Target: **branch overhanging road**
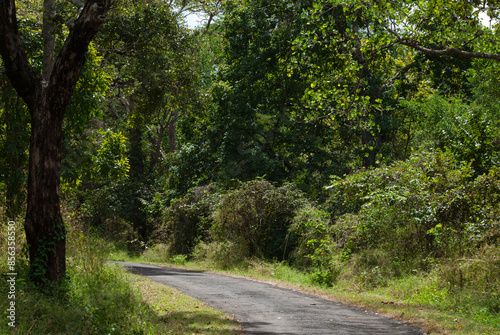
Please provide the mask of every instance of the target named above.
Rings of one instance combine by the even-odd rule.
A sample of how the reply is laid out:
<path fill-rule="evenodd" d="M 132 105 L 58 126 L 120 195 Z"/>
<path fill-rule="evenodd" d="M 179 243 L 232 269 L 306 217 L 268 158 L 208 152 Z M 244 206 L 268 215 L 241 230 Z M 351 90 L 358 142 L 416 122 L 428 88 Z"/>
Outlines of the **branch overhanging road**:
<path fill-rule="evenodd" d="M 381 334 L 396 335 L 423 335 L 423 331 L 402 322 L 338 303 L 320 298 L 313 295 L 301 293 L 260 282 L 199 271 L 186 270 L 141 263 L 119 262 L 129 271 L 165 285 L 175 288 L 208 304 L 234 316 L 244 329 L 246 334 L 306 335 L 321 334 L 333 334 L 337 335 L 352 334 L 360 335 L 364 334 L 375 335 Z"/>

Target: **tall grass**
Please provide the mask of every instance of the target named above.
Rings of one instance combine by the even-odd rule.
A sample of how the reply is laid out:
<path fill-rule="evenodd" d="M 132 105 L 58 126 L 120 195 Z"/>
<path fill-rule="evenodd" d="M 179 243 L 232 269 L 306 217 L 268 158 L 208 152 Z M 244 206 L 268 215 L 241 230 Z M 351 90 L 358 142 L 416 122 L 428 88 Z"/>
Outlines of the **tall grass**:
<path fill-rule="evenodd" d="M 10 289 L 9 284 L 3 280 L 0 285 L 0 305 L 2 317 L 0 324 L 0 334 L 26 334 L 111 335 L 174 334 L 183 335 L 188 333 L 207 334 L 238 334 L 241 330 L 237 323 L 225 314 L 215 310 L 197 300 L 165 286 L 130 274 L 119 266 L 107 261 L 111 251 L 116 252 L 107 242 L 87 231 L 74 220 L 68 228 L 67 241 L 67 279 L 58 285 L 48 285 L 42 288 L 33 286 L 27 279 L 28 263 L 24 245 L 25 241 L 21 219 L 16 224 L 16 270 L 18 274 L 16 284 L 16 320 L 15 327 L 9 327 L 6 315 L 8 303 L 7 295 Z M 8 273 L 6 248 L 2 248 L 0 270 L 3 274 Z M 0 245 L 5 247 L 8 236 L 6 225 L 2 225 L 0 236 Z"/>
<path fill-rule="evenodd" d="M 17 223 L 17 234 L 18 257 L 16 261 L 17 276 L 16 287 L 16 319 L 15 328 L 8 326 L 5 316 L 0 324 L 0 333 L 5 334 L 147 334 L 154 330 L 152 319 L 153 313 L 141 302 L 141 298 L 132 288 L 124 277 L 123 270 L 106 262 L 106 245 L 101 240 L 85 235 L 75 227 L 70 227 L 68 234 L 68 251 L 67 255 L 68 265 L 68 278 L 59 285 L 48 285 L 42 288 L 33 286 L 26 278 L 28 264 L 25 251 L 23 253 L 24 235 L 21 224 Z M 0 288 L 2 315 L 6 310 L 8 285 L 3 280 Z M 5 255 L 2 249 L 2 257 L 1 272 L 7 273 Z M 1 230 L 1 243 L 5 239 L 5 229 Z"/>

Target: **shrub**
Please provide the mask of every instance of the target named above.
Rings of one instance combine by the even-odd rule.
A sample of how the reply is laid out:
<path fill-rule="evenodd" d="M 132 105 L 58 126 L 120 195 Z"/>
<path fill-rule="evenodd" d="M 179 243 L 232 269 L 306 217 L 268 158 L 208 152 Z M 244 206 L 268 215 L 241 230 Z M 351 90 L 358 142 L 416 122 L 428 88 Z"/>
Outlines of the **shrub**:
<path fill-rule="evenodd" d="M 151 246 L 153 247 L 148 248 L 143 252 L 141 256 L 146 260 L 152 262 L 164 262 L 172 257 L 172 252 L 171 254 L 170 246 L 165 244 L 160 243 L 158 244 Z"/>
<path fill-rule="evenodd" d="M 165 211 L 163 217 L 163 221 L 159 228 L 154 232 L 152 240 L 157 243 L 164 243 L 169 245 L 171 254 L 190 254 L 195 246 L 201 241 L 206 240 L 212 221 L 212 212 L 220 200 L 221 196 L 214 185 L 192 188 L 185 196 L 178 200 L 173 202 Z"/>
<path fill-rule="evenodd" d="M 249 252 L 246 244 L 240 245 L 228 240 L 225 241 L 204 243 L 203 241 L 195 246 L 192 255 L 196 261 L 204 261 L 214 265 L 219 268 L 223 269 L 240 268 L 246 268 L 250 263 Z"/>
<path fill-rule="evenodd" d="M 313 256 L 320 247 L 321 243 L 324 245 L 330 241 L 331 226 L 330 225 L 330 214 L 317 208 L 311 204 L 309 204 L 297 210 L 293 219 L 293 223 L 290 227 L 289 232 L 297 236 L 297 244 L 293 252 L 292 257 L 295 265 L 299 267 L 307 267 L 311 265 Z"/>
<path fill-rule="evenodd" d="M 487 242 L 497 243 L 498 239 L 498 204 L 500 200 L 500 175 L 497 169 L 492 169 L 489 174 L 473 178 L 473 171 L 469 164 L 457 162 L 453 155 L 438 151 L 434 153 L 415 155 L 405 162 L 400 162 L 373 170 L 363 171 L 335 181 L 331 188 L 332 194 L 330 206 L 339 206 L 333 219 L 331 230 L 333 239 L 345 260 L 356 254 L 355 260 L 359 271 L 363 268 L 370 270 L 376 267 L 378 272 L 396 275 L 415 268 L 426 268 L 435 258 L 463 256 L 473 253 L 476 247 Z M 383 254 L 389 261 L 379 257 L 358 257 L 367 252 L 377 255 Z M 345 204 L 347 199 L 351 199 L 356 206 Z"/>
<path fill-rule="evenodd" d="M 223 198 L 214 215 L 214 223 L 211 230 L 211 237 L 214 242 L 230 242 L 247 252 L 247 257 L 258 257 L 271 260 L 276 259 L 288 259 L 297 242 L 295 234 L 289 234 L 289 228 L 292 224 L 296 209 L 300 209 L 306 202 L 301 192 L 290 185 L 276 187 L 264 180 L 257 180 L 242 184 L 239 188 L 231 191 Z"/>

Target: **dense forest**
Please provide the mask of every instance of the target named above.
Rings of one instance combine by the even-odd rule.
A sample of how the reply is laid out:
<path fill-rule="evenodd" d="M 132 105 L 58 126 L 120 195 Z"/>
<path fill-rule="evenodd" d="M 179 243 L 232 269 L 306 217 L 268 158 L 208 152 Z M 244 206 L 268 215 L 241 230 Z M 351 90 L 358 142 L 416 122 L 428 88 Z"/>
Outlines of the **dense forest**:
<path fill-rule="evenodd" d="M 347 279 L 364 288 L 383 286 L 396 279 L 416 275 L 434 276 L 436 287 L 478 315 L 498 320 L 500 309 L 500 95 L 500 2 L 492 0 L 452 1 L 332 0 L 237 0 L 53 1 L 52 11 L 41 0 L 17 1 L 17 24 L 8 22 L 8 1 L 1 5 L 0 136 L 0 205 L 3 221 L 23 222 L 29 246 L 29 276 L 34 283 L 56 282 L 66 275 L 64 237 L 76 227 L 97 234 L 133 255 L 165 249 L 165 260 L 172 257 L 210 261 L 222 268 L 245 267 L 255 261 L 282 262 L 309 275 L 313 282 L 326 287 Z M 106 18 L 90 28 L 95 7 Z M 20 53 L 9 52 L 17 46 L 9 37 L 14 32 L 19 32 Z M 186 21 L 195 15 L 200 19 L 196 28 Z M 81 52 L 81 63 L 70 58 Z M 40 85 L 27 85 L 37 79 Z"/>

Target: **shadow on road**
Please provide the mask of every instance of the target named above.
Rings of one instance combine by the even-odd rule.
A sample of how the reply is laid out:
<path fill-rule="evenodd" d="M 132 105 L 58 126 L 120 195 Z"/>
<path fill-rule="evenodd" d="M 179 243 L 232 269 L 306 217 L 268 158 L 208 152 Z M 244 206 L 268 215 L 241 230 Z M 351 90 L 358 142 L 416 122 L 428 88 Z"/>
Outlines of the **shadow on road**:
<path fill-rule="evenodd" d="M 178 275 L 187 276 L 199 276 L 203 273 L 202 271 L 188 270 L 169 268 L 161 267 L 163 268 L 153 268 L 148 265 L 143 266 L 135 264 L 133 265 L 125 263 L 120 264 L 131 273 L 148 277 L 149 276 L 174 276 Z"/>

